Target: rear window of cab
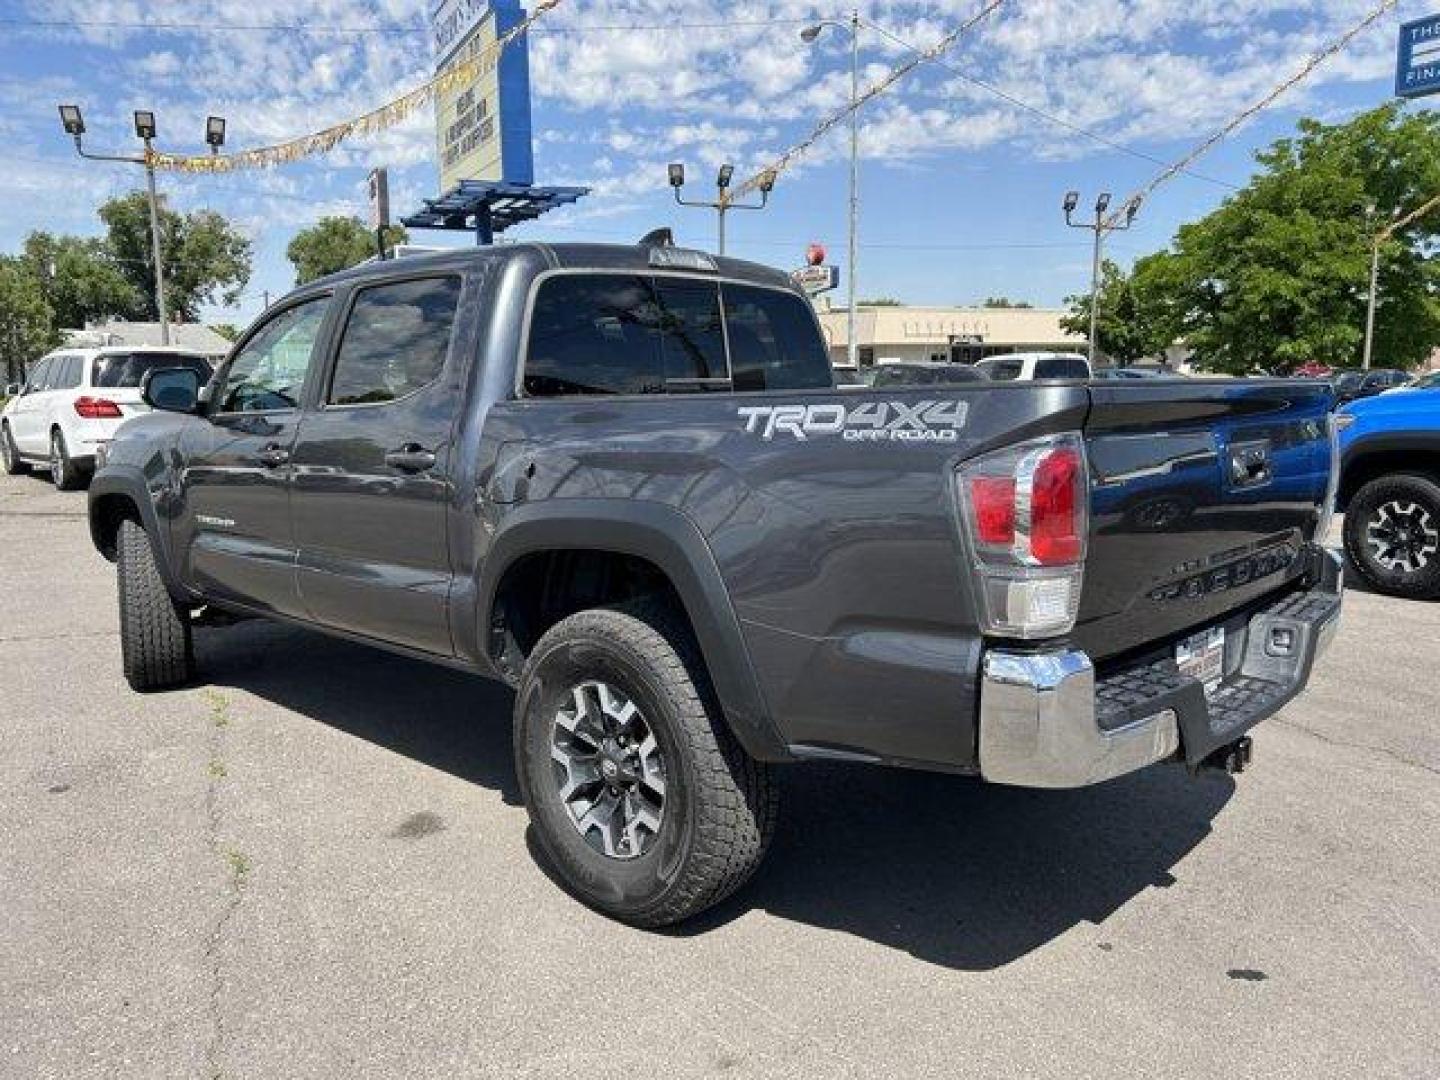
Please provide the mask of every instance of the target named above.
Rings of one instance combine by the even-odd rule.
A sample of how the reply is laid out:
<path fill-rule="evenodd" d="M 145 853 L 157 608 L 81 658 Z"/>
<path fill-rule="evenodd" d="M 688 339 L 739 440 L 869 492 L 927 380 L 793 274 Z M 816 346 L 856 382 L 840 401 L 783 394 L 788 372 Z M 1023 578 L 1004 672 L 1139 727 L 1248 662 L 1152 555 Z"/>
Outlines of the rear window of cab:
<path fill-rule="evenodd" d="M 554 275 L 543 280 L 536 291 L 530 322 L 523 385 L 526 396 L 621 395 L 831 388 L 833 382 L 828 353 L 806 301 L 784 290 L 680 276 L 580 273 Z"/>

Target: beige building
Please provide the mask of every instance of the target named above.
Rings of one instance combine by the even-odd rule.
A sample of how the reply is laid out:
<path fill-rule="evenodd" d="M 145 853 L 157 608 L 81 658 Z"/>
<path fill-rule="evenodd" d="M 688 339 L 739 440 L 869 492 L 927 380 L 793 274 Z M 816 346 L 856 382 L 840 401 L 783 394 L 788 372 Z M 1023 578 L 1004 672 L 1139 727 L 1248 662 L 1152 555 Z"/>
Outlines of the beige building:
<path fill-rule="evenodd" d="M 858 352 L 862 366 L 888 361 L 953 361 L 971 363 L 992 355 L 1023 351 L 1086 352 L 1085 336 L 1068 333 L 1059 326 L 1064 309 L 879 306 L 856 308 Z M 842 309 L 818 311 L 833 363 L 844 363 L 847 355 L 847 311 Z"/>

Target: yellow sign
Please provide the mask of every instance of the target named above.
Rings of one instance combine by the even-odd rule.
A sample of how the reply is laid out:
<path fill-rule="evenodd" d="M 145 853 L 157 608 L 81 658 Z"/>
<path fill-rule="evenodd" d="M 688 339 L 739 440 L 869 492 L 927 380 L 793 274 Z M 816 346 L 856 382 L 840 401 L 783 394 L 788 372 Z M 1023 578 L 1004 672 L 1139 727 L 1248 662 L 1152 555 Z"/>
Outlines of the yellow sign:
<path fill-rule="evenodd" d="M 437 154 L 440 167 L 440 191 L 448 191 L 463 180 L 532 182 L 528 89 L 528 60 L 523 40 L 507 51 L 495 48 L 496 40 L 524 18 L 517 0 L 445 0 L 437 8 L 433 22 L 440 76 L 465 64 L 474 71 L 470 78 L 446 81 L 436 92 Z"/>

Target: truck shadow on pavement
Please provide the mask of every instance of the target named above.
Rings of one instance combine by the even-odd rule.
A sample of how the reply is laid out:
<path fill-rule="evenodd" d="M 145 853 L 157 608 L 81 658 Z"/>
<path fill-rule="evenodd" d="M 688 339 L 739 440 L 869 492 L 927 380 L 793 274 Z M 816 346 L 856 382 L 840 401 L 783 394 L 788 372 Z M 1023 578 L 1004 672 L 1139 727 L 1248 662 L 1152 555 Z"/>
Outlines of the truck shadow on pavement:
<path fill-rule="evenodd" d="M 1193 780 L 1179 767 L 1161 766 L 1090 789 L 1051 792 L 992 787 L 967 778 L 860 766 L 814 764 L 778 770 L 783 793 L 780 826 L 771 851 L 754 879 L 733 898 L 671 933 L 683 937 L 715 930 L 756 908 L 795 921 L 859 936 L 952 969 L 979 971 L 1005 966 L 1083 923 L 1099 924 L 1147 889 L 1176 886 L 1171 868 L 1210 834 L 1212 821 L 1234 793 L 1234 780 L 1216 772 Z M 275 704 L 496 792 L 511 806 L 521 802 L 511 752 L 511 692 L 497 683 L 297 629 L 254 622 L 196 636 L 202 681 L 242 689 Z"/>
<path fill-rule="evenodd" d="M 1090 789 L 1055 792 L 1006 788 L 946 775 L 838 765 L 794 768 L 783 773 L 781 828 L 766 861 L 749 888 L 680 932 L 700 932 L 759 907 L 777 916 L 864 937 L 942 966 L 979 972 L 1007 965 L 1082 923 L 1099 924 L 1145 890 L 1177 886 L 1170 869 L 1211 833 L 1211 822 L 1233 794 L 1235 782 L 1214 772 L 1193 781 L 1179 766 L 1161 766 Z M 1103 931 L 1095 944 L 1105 947 Z"/>

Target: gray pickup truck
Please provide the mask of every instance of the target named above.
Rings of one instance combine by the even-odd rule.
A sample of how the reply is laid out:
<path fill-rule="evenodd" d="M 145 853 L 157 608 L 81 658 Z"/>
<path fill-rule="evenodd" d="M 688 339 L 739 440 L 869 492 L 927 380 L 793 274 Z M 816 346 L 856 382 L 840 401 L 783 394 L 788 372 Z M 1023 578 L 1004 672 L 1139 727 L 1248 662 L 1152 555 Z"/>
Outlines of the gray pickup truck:
<path fill-rule="evenodd" d="M 586 903 L 639 926 L 673 924 L 721 900 L 753 873 L 776 826 L 775 764 L 816 759 L 919 767 L 1036 788 L 1089 785 L 1159 762 L 1237 770 L 1249 758 L 1248 730 L 1299 692 L 1336 627 L 1342 598 L 1338 560 L 1320 546 L 1334 498 L 1329 387 L 1288 381 L 1024 382 L 837 389 L 813 309 L 779 271 L 673 246 L 521 245 L 384 261 L 305 286 L 266 311 L 204 388 L 190 369 L 151 372 L 144 395 L 155 411 L 121 427 L 89 492 L 93 543 L 118 566 L 124 671 L 132 687 L 148 691 L 193 680 L 192 627 L 248 615 L 281 619 L 501 680 L 513 686 L 515 766 L 542 851 L 562 882 Z"/>

